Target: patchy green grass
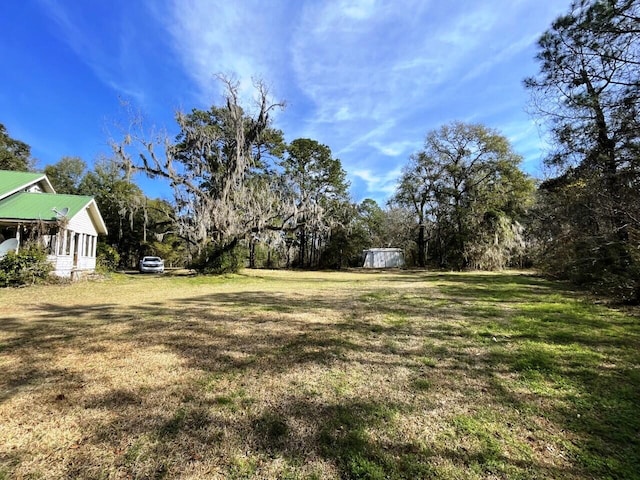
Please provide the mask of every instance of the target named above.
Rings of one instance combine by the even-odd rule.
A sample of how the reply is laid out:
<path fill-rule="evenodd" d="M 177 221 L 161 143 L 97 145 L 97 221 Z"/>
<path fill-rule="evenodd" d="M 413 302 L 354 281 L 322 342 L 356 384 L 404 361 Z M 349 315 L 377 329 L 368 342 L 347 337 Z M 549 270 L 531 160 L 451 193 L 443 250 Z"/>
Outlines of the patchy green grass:
<path fill-rule="evenodd" d="M 640 319 L 637 312 L 598 305 L 565 287 L 525 273 L 340 272 L 342 273 L 262 271 L 215 277 L 117 275 L 102 282 L 0 290 L 0 478 L 385 479 L 640 478 Z"/>

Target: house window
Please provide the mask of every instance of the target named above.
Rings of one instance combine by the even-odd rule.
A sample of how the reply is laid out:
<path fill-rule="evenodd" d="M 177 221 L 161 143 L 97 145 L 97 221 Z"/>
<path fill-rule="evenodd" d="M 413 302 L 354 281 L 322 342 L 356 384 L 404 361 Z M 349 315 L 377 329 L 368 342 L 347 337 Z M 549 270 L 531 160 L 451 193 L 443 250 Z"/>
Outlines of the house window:
<path fill-rule="evenodd" d="M 58 234 L 58 256 L 62 256 L 64 254 L 65 242 L 66 236 L 65 231 L 60 231 Z"/>
<path fill-rule="evenodd" d="M 48 250 L 51 255 L 56 255 L 57 249 L 58 237 L 56 234 L 52 234 L 47 236 L 48 240 Z"/>
<path fill-rule="evenodd" d="M 65 255 L 71 255 L 71 245 L 73 237 L 73 233 L 67 229 L 66 234 L 66 235 Z"/>

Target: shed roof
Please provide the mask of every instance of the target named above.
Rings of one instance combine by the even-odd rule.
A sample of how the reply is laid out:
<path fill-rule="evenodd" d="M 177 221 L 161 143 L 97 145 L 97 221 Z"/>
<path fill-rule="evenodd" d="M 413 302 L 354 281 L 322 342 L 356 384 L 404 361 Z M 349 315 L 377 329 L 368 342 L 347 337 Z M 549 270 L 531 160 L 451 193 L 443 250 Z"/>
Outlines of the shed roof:
<path fill-rule="evenodd" d="M 12 171 L 0 170 L 0 198 L 2 198 L 16 192 L 21 189 L 39 182 L 43 182 L 44 190 L 50 193 L 55 193 L 55 192 L 45 174 L 41 173 Z"/>
<path fill-rule="evenodd" d="M 90 214 L 94 221 L 98 232 L 106 234 L 107 230 L 93 197 L 89 196 L 21 192 L 0 201 L 0 219 L 17 221 L 21 220 L 30 221 L 56 221 L 59 217 L 59 212 L 68 207 L 65 217 L 71 219 L 86 207 L 90 210 Z"/>

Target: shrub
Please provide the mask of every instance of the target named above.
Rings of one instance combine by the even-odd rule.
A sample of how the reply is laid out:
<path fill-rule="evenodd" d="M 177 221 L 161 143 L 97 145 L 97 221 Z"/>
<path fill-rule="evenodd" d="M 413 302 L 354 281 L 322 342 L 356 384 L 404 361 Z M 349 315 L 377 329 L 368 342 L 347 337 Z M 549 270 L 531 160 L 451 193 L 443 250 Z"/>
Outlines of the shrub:
<path fill-rule="evenodd" d="M 227 245 L 222 245 L 210 243 L 196 259 L 190 267 L 201 273 L 208 274 L 215 274 L 236 273 L 243 267 L 247 254 L 246 248 L 240 245 L 236 240 Z"/>
<path fill-rule="evenodd" d="M 113 247 L 107 244 L 103 243 L 98 243 L 97 248 L 97 253 L 96 264 L 97 270 L 106 271 L 115 271 L 119 264 L 120 260 L 120 256 L 117 250 Z"/>
<path fill-rule="evenodd" d="M 5 256 L 0 259 L 0 287 L 27 285 L 43 282 L 49 275 L 53 268 L 50 262 L 47 261 L 47 255 L 44 249 L 38 246 L 30 246 L 21 250 L 17 253 L 13 252 L 8 252 Z"/>

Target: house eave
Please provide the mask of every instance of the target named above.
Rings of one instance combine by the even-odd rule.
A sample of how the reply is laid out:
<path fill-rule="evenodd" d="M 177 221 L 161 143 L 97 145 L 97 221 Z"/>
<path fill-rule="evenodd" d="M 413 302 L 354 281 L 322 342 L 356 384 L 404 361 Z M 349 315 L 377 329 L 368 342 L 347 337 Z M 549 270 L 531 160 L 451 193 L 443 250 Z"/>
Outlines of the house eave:
<path fill-rule="evenodd" d="M 93 198 L 86 207 L 89 211 L 90 216 L 92 217 L 96 225 L 96 231 L 100 234 L 107 235 L 108 231 L 105 223 L 102 217 L 95 201 Z"/>
<path fill-rule="evenodd" d="M 38 222 L 54 225 L 58 222 L 56 220 L 46 219 L 22 218 L 0 218 L 0 224 L 29 224 L 40 223 Z"/>

